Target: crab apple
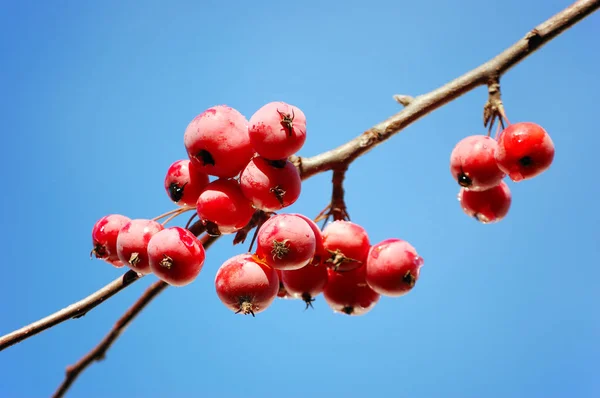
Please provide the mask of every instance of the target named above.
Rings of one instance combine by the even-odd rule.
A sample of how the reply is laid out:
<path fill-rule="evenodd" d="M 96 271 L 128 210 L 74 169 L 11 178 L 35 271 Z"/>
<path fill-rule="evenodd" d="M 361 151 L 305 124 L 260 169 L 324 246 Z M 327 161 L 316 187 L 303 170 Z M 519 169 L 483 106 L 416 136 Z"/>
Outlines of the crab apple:
<path fill-rule="evenodd" d="M 323 292 L 328 279 L 327 267 L 319 263 L 312 263 L 297 270 L 281 271 L 281 279 L 287 292 L 295 298 L 301 298 L 306 304 L 306 308 L 311 307 L 315 297 L 319 294 Z"/>
<path fill-rule="evenodd" d="M 517 182 L 535 177 L 548 169 L 553 161 L 555 153 L 554 143 L 549 135 L 540 125 L 529 122 L 513 123 L 506 128 L 498 135 L 498 148 L 495 154 L 495 158 L 500 169 L 506 173 L 512 181 Z"/>
<path fill-rule="evenodd" d="M 322 232 L 324 248 L 329 253 L 329 257 L 324 263 L 338 271 L 348 271 L 360 267 L 365 263 L 370 247 L 370 243 L 368 235 L 365 229 L 361 226 L 353 222 L 342 220 L 337 220 L 327 225 Z"/>
<path fill-rule="evenodd" d="M 198 198 L 202 190 L 209 182 L 209 175 L 199 170 L 191 161 L 187 160 L 179 160 L 171 164 L 167 172 L 164 182 L 165 189 L 171 200 L 175 203 L 182 206 L 195 206 Z"/>
<path fill-rule="evenodd" d="M 403 240 L 395 238 L 390 238 L 372 246 L 369 252 L 365 266 L 366 278 L 367 284 L 376 292 L 382 295 L 392 297 L 399 297 L 409 292 L 415 285 L 419 277 L 420 269 L 424 262 L 423 258 L 419 256 L 415 248 L 409 243 Z"/>
<path fill-rule="evenodd" d="M 293 298 L 286 289 L 282 281 L 282 274 L 281 276 L 282 271 L 280 270 L 276 270 L 279 280 L 279 289 L 277 295 L 278 298 L 287 299 L 291 299 Z"/>
<path fill-rule="evenodd" d="M 315 255 L 316 241 L 314 233 L 310 225 L 303 218 L 290 214 L 278 214 L 268 219 L 260 228 L 257 234 L 257 250 L 256 255 L 271 267 L 281 270 L 293 270 L 301 268 L 309 264 Z"/>
<path fill-rule="evenodd" d="M 179 227 L 171 227 L 162 230 L 153 235 L 148 243 L 147 250 L 150 268 L 157 277 L 172 286 L 184 286 L 189 284 L 194 281 L 199 274 L 203 267 L 205 259 L 205 251 L 203 246 L 196 236 L 186 229 Z"/>
<path fill-rule="evenodd" d="M 323 259 L 327 259 L 329 257 L 329 253 L 325 249 L 323 242 L 323 238 L 321 230 L 318 226 L 313 220 L 306 216 L 302 214 L 298 213 L 291 213 L 291 215 L 297 216 L 301 218 L 307 222 L 311 228 L 315 236 L 316 247 L 315 248 L 315 255 L 313 259 L 312 263 L 320 263 Z"/>
<path fill-rule="evenodd" d="M 510 189 L 503 180 L 499 185 L 485 191 L 468 191 L 461 187 L 458 198 L 462 208 L 466 214 L 475 218 L 484 224 L 498 222 L 506 216 L 510 207 L 512 199 Z"/>
<path fill-rule="evenodd" d="M 495 154 L 498 144 L 493 138 L 483 135 L 474 135 L 464 138 L 455 145 L 450 157 L 450 170 L 452 175 L 457 181 L 459 185 L 469 190 L 480 191 L 491 188 L 499 184 L 501 180 L 505 177 L 505 173 L 500 170 L 495 159 Z"/>
<path fill-rule="evenodd" d="M 147 250 L 148 243 L 153 235 L 164 229 L 163 225 L 154 220 L 142 219 L 133 219 L 122 227 L 117 238 L 117 250 L 118 256 L 121 262 L 128 264 L 131 269 L 142 274 L 147 274 L 151 273 Z"/>
<path fill-rule="evenodd" d="M 306 119 L 304 114 L 298 107 L 282 102 L 270 102 L 262 107 L 253 114 L 249 121 L 249 135 L 252 145 L 258 154 L 268 159 L 276 160 L 287 158 L 297 152 L 304 145 L 306 138 Z"/>
<path fill-rule="evenodd" d="M 263 311 L 270 306 L 278 294 L 279 288 L 279 278 L 276 270 L 261 262 L 254 256 L 250 254 L 240 254 L 229 259 L 223 263 L 216 273 L 215 284 L 217 295 L 224 305 L 236 313 L 250 314 L 254 315 Z"/>
<path fill-rule="evenodd" d="M 206 227 L 209 234 L 213 235 L 217 235 L 233 233 L 243 228 L 251 219 L 255 211 L 250 200 L 245 197 L 242 192 L 238 182 L 232 179 L 217 179 L 206 186 L 203 190 L 198 198 L 196 205 L 198 215 L 200 219 Z"/>
<path fill-rule="evenodd" d="M 361 267 L 350 271 L 342 272 L 337 272 L 332 269 L 328 269 L 328 279 L 323 292 L 323 295 L 328 305 L 336 312 L 357 316 L 365 314 L 371 310 L 379 300 L 380 294 L 370 288 L 366 282 L 366 267 Z"/>
<path fill-rule="evenodd" d="M 252 201 L 255 208 L 269 212 L 275 212 L 296 202 L 301 192 L 301 177 L 296 167 L 288 160 L 280 160 L 274 161 L 268 160 L 262 157 L 254 157 L 247 165 L 240 175 L 240 186 L 245 196 Z"/>
<path fill-rule="evenodd" d="M 244 116 L 234 108 L 224 105 L 217 105 L 206 110 L 194 118 L 187 127 L 184 134 L 184 144 L 190 159 L 202 172 L 219 177 L 233 177 L 241 171 L 255 153 L 250 141 L 248 131 L 248 122 Z"/>
<path fill-rule="evenodd" d="M 123 215 L 117 214 L 111 214 L 103 217 L 94 224 L 92 231 L 93 248 L 90 254 L 109 263 L 118 268 L 124 266 L 124 263 L 120 261 L 117 251 L 117 239 L 119 232 L 124 225 L 128 223 L 131 219 Z"/>

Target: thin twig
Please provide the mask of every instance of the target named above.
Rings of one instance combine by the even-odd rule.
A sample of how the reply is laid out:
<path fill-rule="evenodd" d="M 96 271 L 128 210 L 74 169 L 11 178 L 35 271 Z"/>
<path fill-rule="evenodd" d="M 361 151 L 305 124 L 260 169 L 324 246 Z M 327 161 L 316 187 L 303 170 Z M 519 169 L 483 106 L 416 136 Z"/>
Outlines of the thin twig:
<path fill-rule="evenodd" d="M 72 384 L 85 369 L 94 362 L 103 360 L 107 352 L 121 334 L 140 312 L 158 295 L 169 286 L 165 282 L 158 280 L 150 286 L 134 304 L 126 311 L 100 343 L 74 364 L 67 367 L 65 378 L 54 394 L 53 398 L 63 397 Z M 200 239 L 206 250 L 217 238 L 205 234 Z"/>
<path fill-rule="evenodd" d="M 347 165 L 420 118 L 477 87 L 485 84 L 495 76 L 500 76 L 558 35 L 595 11 L 600 7 L 600 0 L 579 0 L 541 24 L 499 55 L 480 66 L 437 89 L 413 99 L 403 110 L 339 147 L 312 157 L 304 158 L 294 156 L 290 158 L 300 171 L 303 180 L 322 172 L 335 169 L 341 165 Z M 50 327 L 84 313 L 113 295 L 131 283 L 126 276 L 131 273 L 127 274 L 84 299 L 50 316 L 0 338 L 0 350 L 19 342 Z M 140 277 L 136 273 L 133 281 Z"/>

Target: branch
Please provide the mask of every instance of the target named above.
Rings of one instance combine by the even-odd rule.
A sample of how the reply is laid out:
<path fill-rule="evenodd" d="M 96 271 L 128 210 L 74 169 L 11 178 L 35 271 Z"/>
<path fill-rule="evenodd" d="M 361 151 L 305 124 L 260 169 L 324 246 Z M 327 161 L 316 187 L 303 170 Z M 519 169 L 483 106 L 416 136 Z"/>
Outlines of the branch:
<path fill-rule="evenodd" d="M 67 367 L 65 379 L 55 392 L 53 398 L 63 397 L 72 384 L 85 369 L 95 361 L 100 361 L 104 359 L 107 352 L 121 334 L 140 312 L 158 295 L 168 287 L 168 283 L 158 280 L 150 286 L 134 304 L 126 311 L 100 343 L 73 365 Z M 205 234 L 200 239 L 205 249 L 209 249 L 210 245 L 219 237 L 213 237 Z"/>
<path fill-rule="evenodd" d="M 293 159 L 304 178 L 335 168 L 342 164 L 349 164 L 355 159 L 364 154 L 417 120 L 449 102 L 478 87 L 498 80 L 504 73 L 558 35 L 592 13 L 600 7 L 600 0 L 579 0 L 564 10 L 555 15 L 529 32 L 521 39 L 497 56 L 487 62 L 441 87 L 408 101 L 402 111 L 373 127 L 354 139 L 330 151 L 308 158 L 301 158 L 297 157 Z"/>
<path fill-rule="evenodd" d="M 349 221 L 350 219 L 345 202 L 345 191 L 343 185 L 348 166 L 344 164 L 333 169 L 332 184 L 332 195 L 330 204 L 316 217 L 315 222 L 318 222 L 324 219 L 323 228 L 326 224 L 331 216 L 334 221 L 341 220 L 345 220 Z"/>
<path fill-rule="evenodd" d="M 94 308 L 142 277 L 144 276 L 132 270 L 129 270 L 123 275 L 94 293 L 79 301 L 57 312 L 4 336 L 0 337 L 0 351 L 20 342 L 56 325 L 68 320 L 82 317 Z M 202 231 L 203 225 L 197 222 L 190 227 L 190 231 L 198 236 Z"/>

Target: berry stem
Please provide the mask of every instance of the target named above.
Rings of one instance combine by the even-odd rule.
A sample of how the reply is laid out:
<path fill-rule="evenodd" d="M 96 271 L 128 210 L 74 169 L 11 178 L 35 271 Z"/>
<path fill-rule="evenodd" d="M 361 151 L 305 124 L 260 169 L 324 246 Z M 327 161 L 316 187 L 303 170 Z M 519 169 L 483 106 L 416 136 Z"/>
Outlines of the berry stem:
<path fill-rule="evenodd" d="M 334 221 L 342 220 L 350 221 L 350 217 L 347 211 L 344 196 L 345 198 L 345 191 L 343 187 L 343 183 L 345 178 L 345 174 L 348 168 L 347 164 L 344 164 L 333 170 L 332 183 L 332 195 L 330 204 L 315 218 L 315 222 L 318 222 L 324 219 L 323 228 L 332 216 Z"/>
<path fill-rule="evenodd" d="M 182 206 L 184 207 L 179 207 L 175 209 L 171 210 L 153 218 L 152 221 L 157 221 L 168 216 L 175 214 L 175 213 L 180 214 L 185 211 L 187 211 L 192 209 L 195 207 L 187 206 Z"/>
<path fill-rule="evenodd" d="M 186 212 L 191 210 L 195 210 L 195 208 L 193 207 L 183 207 L 179 209 L 178 210 L 178 211 L 173 212 L 167 219 L 162 222 L 163 227 L 164 226 L 170 222 L 172 220 L 182 214 Z"/>

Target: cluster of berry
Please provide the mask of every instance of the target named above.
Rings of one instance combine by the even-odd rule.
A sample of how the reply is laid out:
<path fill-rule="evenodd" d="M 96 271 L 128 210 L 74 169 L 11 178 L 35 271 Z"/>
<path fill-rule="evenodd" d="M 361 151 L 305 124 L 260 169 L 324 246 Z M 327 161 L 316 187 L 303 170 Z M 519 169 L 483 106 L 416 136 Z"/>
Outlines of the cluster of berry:
<path fill-rule="evenodd" d="M 491 223 L 499 221 L 507 215 L 512 201 L 512 196 L 508 186 L 503 180 L 507 175 L 514 183 L 533 178 L 549 168 L 554 158 L 555 150 L 553 142 L 547 132 L 540 126 L 534 123 L 522 122 L 508 125 L 495 139 L 486 135 L 475 135 L 464 138 L 456 145 L 451 154 L 450 161 L 450 171 L 461 187 L 458 198 L 465 213 L 483 223 Z"/>
<path fill-rule="evenodd" d="M 396 297 L 406 294 L 416 283 L 423 260 L 408 242 L 398 239 L 389 239 L 371 246 L 366 230 L 354 222 L 339 220 L 330 223 L 321 231 L 314 221 L 302 214 L 274 213 L 291 205 L 298 199 L 301 189 L 301 178 L 297 169 L 288 159 L 302 147 L 306 138 L 306 117 L 299 108 L 282 102 L 272 102 L 259 109 L 248 121 L 235 109 L 223 105 L 209 108 L 190 122 L 184 134 L 184 142 L 189 159 L 175 161 L 169 168 L 163 184 L 170 198 L 180 208 L 154 219 L 130 219 L 124 215 L 112 214 L 101 218 L 93 227 L 93 254 L 116 267 L 128 266 L 141 274 L 151 273 L 172 286 L 184 286 L 195 280 L 204 265 L 205 251 L 201 241 L 186 228 L 164 226 L 171 218 L 191 209 L 195 210 L 207 233 L 213 236 L 237 232 L 252 224 L 253 216 L 259 211 L 264 215 L 256 230 L 256 251 L 237 255 L 224 262 L 217 272 L 215 280 L 216 291 L 221 301 L 235 313 L 254 314 L 264 311 L 277 297 L 302 299 L 308 308 L 321 292 L 329 306 L 335 311 L 351 315 L 361 315 L 372 309 L 382 295 Z M 166 215 L 173 216 L 162 223 L 156 221 Z"/>

